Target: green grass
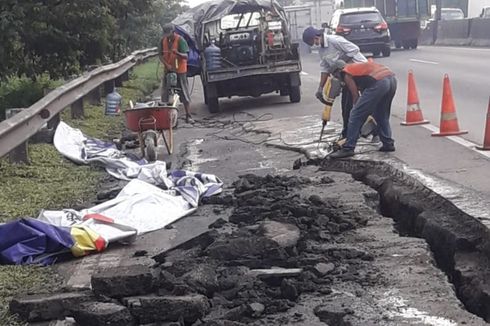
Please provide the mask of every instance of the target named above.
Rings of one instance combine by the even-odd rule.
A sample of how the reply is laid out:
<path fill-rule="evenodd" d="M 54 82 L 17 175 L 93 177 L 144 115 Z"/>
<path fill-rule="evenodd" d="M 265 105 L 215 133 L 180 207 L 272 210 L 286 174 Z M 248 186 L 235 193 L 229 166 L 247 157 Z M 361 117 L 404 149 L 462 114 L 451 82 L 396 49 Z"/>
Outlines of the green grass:
<path fill-rule="evenodd" d="M 29 146 L 29 154 L 31 162 L 29 165 L 17 165 L 9 163 L 7 159 L 0 159 L 0 222 L 7 222 L 20 217 L 30 216 L 36 217 L 41 209 L 61 209 L 89 202 L 95 197 L 99 181 L 106 172 L 100 168 L 76 165 L 61 156 L 51 144 L 35 144 Z M 14 317 L 7 313 L 9 299 L 16 293 L 48 292 L 59 287 L 62 282 L 53 269 L 33 266 L 0 266 L 0 325 L 25 325 Z M 102 139 L 109 140 L 120 137 L 124 125 L 123 116 L 109 117 L 104 115 L 104 106 L 99 106 L 85 106 L 85 118 L 78 120 L 71 119 L 69 110 L 65 110 L 62 114 L 62 119 L 71 126 L 82 130 L 85 134 Z M 123 97 L 123 108 L 128 105 L 129 100 L 136 101 L 143 98 L 159 86 L 156 78 L 157 60 L 153 59 L 134 68 L 130 75 L 130 80 L 117 90 Z"/>

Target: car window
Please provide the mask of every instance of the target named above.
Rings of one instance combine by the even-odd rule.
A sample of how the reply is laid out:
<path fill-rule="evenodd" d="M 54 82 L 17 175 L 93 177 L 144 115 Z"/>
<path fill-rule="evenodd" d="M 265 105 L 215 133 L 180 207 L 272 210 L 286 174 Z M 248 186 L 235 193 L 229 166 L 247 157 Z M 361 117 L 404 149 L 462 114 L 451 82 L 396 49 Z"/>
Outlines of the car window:
<path fill-rule="evenodd" d="M 444 20 L 449 20 L 464 19 L 464 15 L 462 11 L 456 10 L 443 10 L 441 13 L 441 18 Z"/>
<path fill-rule="evenodd" d="M 483 17 L 486 18 L 490 18 L 490 6 L 489 8 L 485 8 L 484 11 Z"/>
<path fill-rule="evenodd" d="M 362 13 L 357 13 L 345 14 L 341 16 L 340 21 L 341 24 L 357 24 L 364 23 L 377 22 L 381 22 L 382 18 L 380 14 L 376 12 L 364 12 Z"/>

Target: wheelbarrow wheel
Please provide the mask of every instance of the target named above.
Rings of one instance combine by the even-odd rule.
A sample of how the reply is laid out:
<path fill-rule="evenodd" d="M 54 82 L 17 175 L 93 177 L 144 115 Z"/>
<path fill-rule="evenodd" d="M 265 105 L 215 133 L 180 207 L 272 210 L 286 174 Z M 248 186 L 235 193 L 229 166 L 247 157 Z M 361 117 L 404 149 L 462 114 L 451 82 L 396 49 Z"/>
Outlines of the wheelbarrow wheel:
<path fill-rule="evenodd" d="M 151 137 L 147 137 L 145 140 L 145 155 L 147 160 L 151 162 L 155 161 L 156 159 L 156 149 L 154 139 Z"/>

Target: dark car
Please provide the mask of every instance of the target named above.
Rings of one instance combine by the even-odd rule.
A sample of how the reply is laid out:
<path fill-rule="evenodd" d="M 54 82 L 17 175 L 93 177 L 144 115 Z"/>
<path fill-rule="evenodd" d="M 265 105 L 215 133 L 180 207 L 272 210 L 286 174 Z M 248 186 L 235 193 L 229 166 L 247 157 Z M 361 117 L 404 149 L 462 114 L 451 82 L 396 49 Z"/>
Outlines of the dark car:
<path fill-rule="evenodd" d="M 335 11 L 330 22 L 329 27 L 333 34 L 340 35 L 357 45 L 364 52 L 372 52 L 375 56 L 382 53 L 385 58 L 391 55 L 391 44 L 390 33 L 386 22 L 379 11 L 374 7 L 371 8 L 360 8 L 340 9 Z"/>

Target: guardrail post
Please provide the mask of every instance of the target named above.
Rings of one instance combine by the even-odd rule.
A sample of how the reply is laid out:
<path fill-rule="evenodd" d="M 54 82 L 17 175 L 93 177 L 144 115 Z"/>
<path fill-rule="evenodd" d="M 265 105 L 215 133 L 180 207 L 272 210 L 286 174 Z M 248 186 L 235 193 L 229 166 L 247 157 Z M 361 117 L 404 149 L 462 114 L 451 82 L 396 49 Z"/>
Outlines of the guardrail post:
<path fill-rule="evenodd" d="M 124 72 L 121 76 L 122 81 L 128 81 L 129 79 L 129 70 L 128 70 Z"/>
<path fill-rule="evenodd" d="M 71 115 L 73 119 L 77 119 L 82 118 L 84 117 L 83 98 L 78 99 L 78 100 L 71 104 Z"/>
<path fill-rule="evenodd" d="M 122 75 L 118 77 L 115 80 L 115 86 L 118 87 L 122 87 L 123 85 L 123 79 Z"/>
<path fill-rule="evenodd" d="M 11 163 L 22 164 L 28 164 L 29 162 L 28 151 L 28 141 L 26 141 L 21 144 L 13 149 L 9 152 L 9 160 Z M 25 109 L 21 108 L 15 108 L 13 109 L 7 109 L 6 112 L 6 118 L 8 119 Z"/>
<path fill-rule="evenodd" d="M 115 81 L 113 80 L 109 80 L 104 83 L 104 95 L 106 95 L 113 92 L 113 91 L 115 87 Z"/>
<path fill-rule="evenodd" d="M 100 87 L 96 87 L 86 96 L 87 102 L 91 105 L 97 105 L 101 103 L 101 100 Z"/>
<path fill-rule="evenodd" d="M 61 120 L 60 118 L 60 114 L 56 114 L 48 121 L 47 126 L 48 129 L 56 129 L 58 125 Z"/>

